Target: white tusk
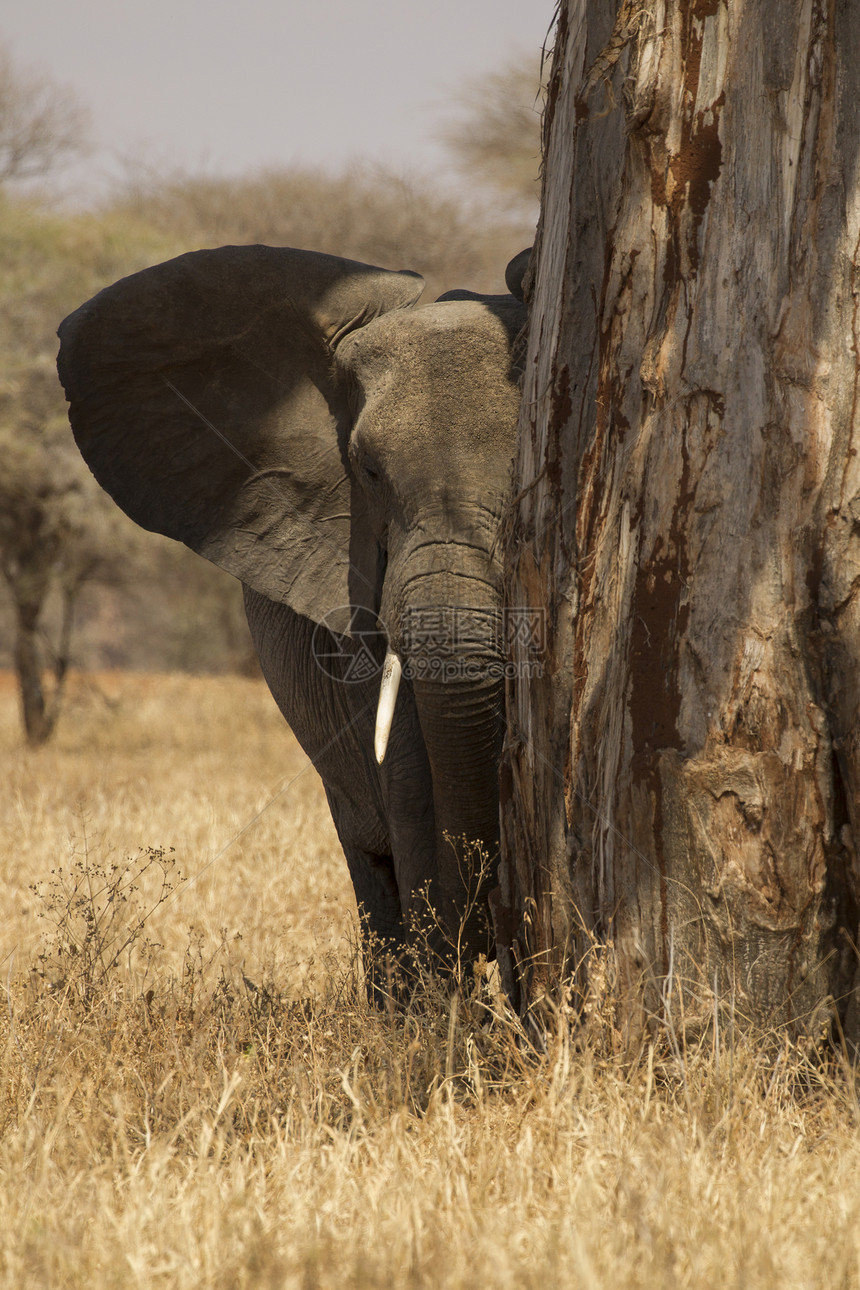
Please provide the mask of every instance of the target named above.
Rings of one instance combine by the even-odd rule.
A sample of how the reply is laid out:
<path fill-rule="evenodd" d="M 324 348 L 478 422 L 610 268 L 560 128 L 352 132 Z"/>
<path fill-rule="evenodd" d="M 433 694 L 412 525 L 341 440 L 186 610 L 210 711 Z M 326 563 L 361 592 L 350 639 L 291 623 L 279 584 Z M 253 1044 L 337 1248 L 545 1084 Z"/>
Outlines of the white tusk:
<path fill-rule="evenodd" d="M 401 659 L 390 649 L 386 654 L 383 667 L 377 712 L 374 747 L 377 762 L 381 765 L 386 754 L 397 695 L 402 673 Z"/>

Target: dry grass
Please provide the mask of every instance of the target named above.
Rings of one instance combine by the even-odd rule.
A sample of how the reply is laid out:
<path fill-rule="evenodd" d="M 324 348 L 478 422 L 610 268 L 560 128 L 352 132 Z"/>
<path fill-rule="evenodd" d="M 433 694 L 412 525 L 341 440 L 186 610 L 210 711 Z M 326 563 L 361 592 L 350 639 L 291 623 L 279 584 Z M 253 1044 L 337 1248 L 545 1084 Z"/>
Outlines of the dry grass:
<path fill-rule="evenodd" d="M 192 923 L 211 944 L 240 932 L 250 976 L 270 967 L 306 963 L 315 946 L 332 951 L 350 928 L 355 909 L 350 883 L 318 778 L 284 724 L 262 683 L 234 678 L 156 677 L 115 673 L 86 678 L 72 677 L 67 707 L 55 741 L 40 751 L 27 751 L 20 744 L 14 693 L 8 675 L 0 692 L 0 753 L 8 795 L 0 815 L 0 882 L 6 895 L 0 923 L 0 949 L 31 947 L 40 930 L 29 885 L 86 850 L 99 862 L 122 860 L 142 847 L 173 848 L 179 870 L 190 882 L 155 918 L 152 932 L 178 964 Z"/>
<path fill-rule="evenodd" d="M 860 1286 L 860 1139 L 853 1074 L 784 1046 L 775 1059 L 741 1040 L 690 1049 L 656 1040 L 637 1062 L 621 1059 L 608 1021 L 577 1032 L 562 1014 L 544 1057 L 534 1054 L 486 996 L 454 1000 L 431 990 L 398 1018 L 368 1012 L 359 985 L 352 945 L 354 907 L 318 782 L 306 772 L 248 830 L 241 831 L 304 762 L 259 684 L 223 679 L 106 677 L 77 687 L 56 745 L 34 754 L 19 748 L 12 690 L 0 690 L 0 754 L 7 791 L 2 808 L 4 1009 L 0 1029 L 0 1279 L 14 1287 L 235 1287 Z"/>

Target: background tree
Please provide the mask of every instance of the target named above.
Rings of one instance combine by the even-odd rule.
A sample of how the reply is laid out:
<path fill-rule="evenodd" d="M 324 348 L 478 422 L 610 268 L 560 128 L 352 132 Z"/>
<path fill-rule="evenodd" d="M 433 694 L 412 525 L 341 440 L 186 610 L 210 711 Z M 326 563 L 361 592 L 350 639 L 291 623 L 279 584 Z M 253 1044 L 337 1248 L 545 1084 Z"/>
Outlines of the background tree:
<path fill-rule="evenodd" d="M 536 213 L 540 195 L 541 121 L 543 94 L 539 60 L 522 56 L 496 72 L 480 77 L 459 96 L 454 114 L 440 133 L 440 137 L 452 156 L 458 169 L 471 184 L 486 184 L 522 215 Z"/>
<path fill-rule="evenodd" d="M 7 48 L 0 46 L 0 184 L 43 176 L 54 170 L 71 156 L 84 152 L 87 145 L 88 113 L 72 91 L 38 74 L 16 65 Z"/>
<path fill-rule="evenodd" d="M 56 325 L 65 313 L 115 277 L 159 258 L 165 245 L 141 228 L 118 220 L 48 215 L 20 203 L 0 202 L 0 348 L 3 360 L 0 382 L 0 567 L 15 615 L 14 662 L 18 678 L 26 737 L 33 745 L 45 742 L 56 724 L 69 656 L 73 611 L 84 584 L 94 579 L 114 579 L 119 575 L 123 559 L 139 545 L 136 530 L 103 495 L 80 458 L 69 431 L 65 401 L 55 375 Z M 45 613 L 52 595 L 59 599 L 59 626 L 53 644 L 47 644 Z M 49 698 L 44 683 L 46 665 L 53 675 L 54 689 Z"/>
<path fill-rule="evenodd" d="M 510 977 L 518 965 L 526 1007 L 596 941 L 611 950 L 630 1023 L 677 1006 L 676 987 L 684 983 L 685 1017 L 701 1022 L 723 998 L 739 1016 L 815 1029 L 833 1012 L 857 1042 L 860 807 L 860 176 L 860 8 L 844 0 L 786 6 L 774 0 L 647 0 L 563 0 L 548 96 L 545 170 L 509 569 L 513 602 L 544 610 L 549 633 L 542 676 L 513 682 L 504 783 L 504 853 L 500 912 Z M 516 661 L 528 662 L 526 646 L 514 643 Z"/>

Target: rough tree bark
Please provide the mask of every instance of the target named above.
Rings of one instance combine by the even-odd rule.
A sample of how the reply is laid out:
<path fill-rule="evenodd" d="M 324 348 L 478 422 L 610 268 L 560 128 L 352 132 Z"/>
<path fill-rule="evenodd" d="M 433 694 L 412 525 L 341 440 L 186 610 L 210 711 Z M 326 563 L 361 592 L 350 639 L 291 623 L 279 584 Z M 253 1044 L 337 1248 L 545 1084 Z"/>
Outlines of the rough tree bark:
<path fill-rule="evenodd" d="M 686 985 L 688 1016 L 713 1007 L 713 993 L 753 1021 L 815 1031 L 834 1012 L 859 1041 L 860 751 L 860 4 L 843 0 L 562 0 L 546 114 L 544 190 L 533 276 L 516 502 L 508 548 L 510 604 L 544 611 L 548 635 L 542 676 L 520 667 L 510 686 L 508 740 L 502 774 L 503 846 L 499 918 L 502 966 L 528 1009 L 566 971 L 584 983 L 592 944 L 610 947 L 628 1025 L 634 1030 L 667 1003 L 667 980 Z M 528 664 L 529 644 L 514 638 L 512 662 Z"/>

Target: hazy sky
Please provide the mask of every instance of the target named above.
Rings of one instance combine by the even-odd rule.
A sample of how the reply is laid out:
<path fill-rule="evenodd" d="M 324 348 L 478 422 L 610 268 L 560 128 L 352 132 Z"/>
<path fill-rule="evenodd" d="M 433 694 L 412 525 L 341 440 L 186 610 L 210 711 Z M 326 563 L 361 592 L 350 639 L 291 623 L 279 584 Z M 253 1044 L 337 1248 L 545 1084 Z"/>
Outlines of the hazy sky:
<path fill-rule="evenodd" d="M 555 8 L 554 0 L 326 0 L 242 0 L 10 0 L 0 23 L 0 35 L 17 61 L 71 85 L 91 110 L 96 147 L 85 173 L 102 178 L 118 171 L 123 158 L 141 157 L 155 164 L 234 171 L 262 164 L 312 163 L 334 168 L 353 158 L 370 159 L 405 168 L 438 167 L 443 153 L 432 137 L 452 95 L 471 77 L 498 67 L 520 52 L 539 66 L 540 50 Z"/>

